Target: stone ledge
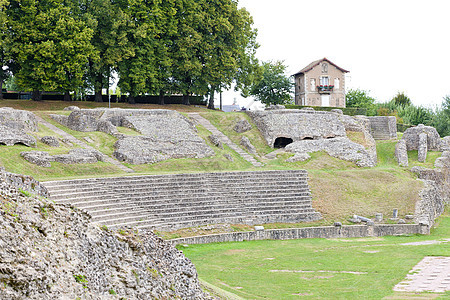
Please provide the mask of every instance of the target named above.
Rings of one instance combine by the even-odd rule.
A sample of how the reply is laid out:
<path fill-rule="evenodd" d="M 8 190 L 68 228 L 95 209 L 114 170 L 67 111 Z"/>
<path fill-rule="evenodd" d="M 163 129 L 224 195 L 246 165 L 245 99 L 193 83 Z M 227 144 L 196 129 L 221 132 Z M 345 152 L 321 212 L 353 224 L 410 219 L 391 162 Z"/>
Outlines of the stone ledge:
<path fill-rule="evenodd" d="M 278 229 L 260 230 L 256 231 L 238 232 L 198 236 L 166 240 L 173 245 L 182 244 L 202 244 L 218 242 L 235 242 L 257 240 L 284 240 L 310 238 L 337 238 L 372 237 L 377 237 L 391 235 L 424 234 L 429 234 L 429 226 L 418 224 L 382 224 L 371 226 L 363 225 L 331 226 L 298 228 Z"/>

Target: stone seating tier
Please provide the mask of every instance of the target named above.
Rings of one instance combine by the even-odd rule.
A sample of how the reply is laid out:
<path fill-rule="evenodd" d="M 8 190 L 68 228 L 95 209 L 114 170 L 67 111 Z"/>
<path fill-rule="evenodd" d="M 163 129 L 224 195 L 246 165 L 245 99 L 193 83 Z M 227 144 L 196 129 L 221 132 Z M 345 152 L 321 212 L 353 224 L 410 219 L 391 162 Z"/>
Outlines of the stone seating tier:
<path fill-rule="evenodd" d="M 87 179 L 48 182 L 44 183 L 50 194 L 50 198 L 59 203 L 69 203 L 89 213 L 93 222 L 111 227 L 130 226 L 168 230 L 214 223 L 234 223 L 257 224 L 272 222 L 290 222 L 311 221 L 320 219 L 320 214 L 314 211 L 311 204 L 311 196 L 307 180 L 307 172 L 303 170 L 240 172 L 137 176 L 128 177 Z"/>

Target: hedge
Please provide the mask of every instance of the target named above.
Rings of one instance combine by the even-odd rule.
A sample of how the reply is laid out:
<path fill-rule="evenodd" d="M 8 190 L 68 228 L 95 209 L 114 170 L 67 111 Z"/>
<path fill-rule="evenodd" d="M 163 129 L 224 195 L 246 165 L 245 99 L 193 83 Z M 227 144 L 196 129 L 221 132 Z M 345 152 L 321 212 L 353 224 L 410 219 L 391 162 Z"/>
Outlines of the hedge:
<path fill-rule="evenodd" d="M 144 95 L 135 97 L 135 102 L 141 104 L 159 104 L 159 96 L 149 95 Z M 14 93 L 3 93 L 3 99 L 18 99 L 27 100 L 31 99 L 31 93 L 25 92 L 19 92 L 21 93 L 13 92 Z M 170 96 L 165 96 L 164 99 L 165 104 L 182 104 L 183 97 L 180 95 L 172 95 Z M 189 101 L 191 105 L 206 105 L 207 103 L 203 96 L 190 96 Z M 64 94 L 50 94 L 42 93 L 42 100 L 57 100 L 64 101 Z M 126 103 L 128 100 L 127 96 L 124 95 L 118 98 L 117 95 L 111 95 L 109 100 L 113 103 L 118 102 L 122 103 Z M 95 101 L 95 95 L 86 95 L 86 99 L 82 101 Z M 108 95 L 102 95 L 102 102 L 108 102 Z M 81 101 L 77 99 L 73 99 L 73 101 Z"/>
<path fill-rule="evenodd" d="M 311 106 L 291 105 L 286 105 L 284 106 L 288 109 L 300 109 L 306 107 L 311 107 L 316 110 L 319 111 L 330 111 L 334 109 L 338 109 L 342 110 L 345 115 L 351 115 L 349 116 L 360 115 L 367 115 L 367 109 L 365 108 L 357 108 L 351 107 L 347 108 L 335 107 L 331 107 Z"/>

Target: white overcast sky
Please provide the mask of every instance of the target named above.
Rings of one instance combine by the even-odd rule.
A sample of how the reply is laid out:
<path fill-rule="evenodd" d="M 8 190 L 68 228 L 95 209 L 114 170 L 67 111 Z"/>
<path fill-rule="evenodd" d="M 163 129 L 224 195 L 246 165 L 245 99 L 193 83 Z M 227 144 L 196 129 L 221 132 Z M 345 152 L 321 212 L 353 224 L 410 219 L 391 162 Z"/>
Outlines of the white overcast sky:
<path fill-rule="evenodd" d="M 450 20 L 450 0 L 379 0 L 375 1 L 333 0 L 308 1 L 300 0 L 239 0 L 239 6 L 247 8 L 254 20 L 254 27 L 258 29 L 258 42 L 261 46 L 257 51 L 257 57 L 261 60 L 283 60 L 287 66 L 289 75 L 294 74 L 312 61 L 325 57 L 341 67 L 350 71 L 346 89 L 357 88 L 367 90 L 380 102 L 389 101 L 399 90 L 409 96 L 414 104 L 429 107 L 440 105 L 444 96 L 450 94 Z"/>

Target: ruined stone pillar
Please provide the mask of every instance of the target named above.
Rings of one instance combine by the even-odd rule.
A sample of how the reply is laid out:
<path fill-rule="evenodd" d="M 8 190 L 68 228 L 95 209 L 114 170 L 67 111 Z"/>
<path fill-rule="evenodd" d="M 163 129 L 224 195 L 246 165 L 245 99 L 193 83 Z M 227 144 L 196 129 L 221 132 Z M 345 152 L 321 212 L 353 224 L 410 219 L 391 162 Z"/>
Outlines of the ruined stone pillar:
<path fill-rule="evenodd" d="M 395 148 L 395 156 L 399 165 L 403 167 L 408 167 L 409 164 L 408 159 L 406 141 L 402 139 L 398 141 Z"/>
<path fill-rule="evenodd" d="M 421 162 L 425 162 L 427 155 L 428 146 L 427 145 L 427 137 L 428 137 L 426 133 L 421 133 L 419 136 L 418 155 L 418 161 Z"/>

